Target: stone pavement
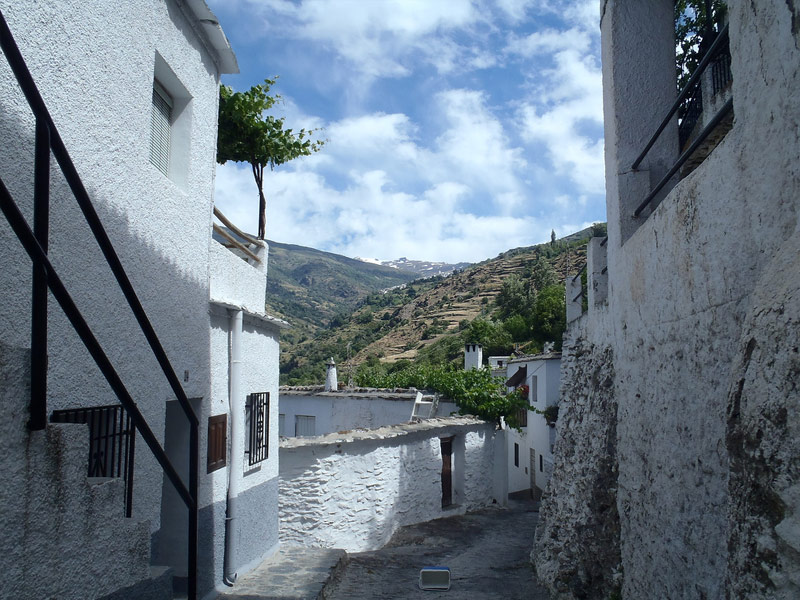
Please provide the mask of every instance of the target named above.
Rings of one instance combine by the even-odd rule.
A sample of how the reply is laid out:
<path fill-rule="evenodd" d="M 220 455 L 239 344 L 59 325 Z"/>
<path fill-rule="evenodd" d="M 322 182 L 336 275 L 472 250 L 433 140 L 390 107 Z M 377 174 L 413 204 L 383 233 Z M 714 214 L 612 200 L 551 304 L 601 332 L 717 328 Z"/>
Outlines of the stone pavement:
<path fill-rule="evenodd" d="M 324 588 L 325 600 L 349 600 L 357 598 L 370 598 L 434 600 L 447 598 L 477 600 L 511 599 L 548 600 L 548 593 L 535 579 L 529 558 L 538 515 L 536 503 L 528 501 L 511 501 L 508 509 L 490 508 L 465 515 L 444 518 L 399 529 L 385 547 L 377 551 L 350 554 L 348 564 L 334 576 L 332 582 Z M 423 591 L 418 588 L 419 570 L 425 566 L 446 566 L 451 568 L 451 587 L 449 591 Z"/>
<path fill-rule="evenodd" d="M 332 578 L 348 559 L 345 550 L 314 548 L 292 547 L 282 546 L 279 551 L 265 561 L 255 569 L 240 578 L 229 592 L 219 595 L 217 600 L 315 600 L 319 598 L 325 584 Z"/>
<path fill-rule="evenodd" d="M 240 578 L 230 592 L 219 596 L 217 600 L 349 600 L 365 598 L 430 600 L 452 598 L 475 600 L 548 600 L 547 592 L 535 579 L 529 557 L 538 516 L 538 502 L 510 500 L 508 508 L 492 507 L 465 515 L 449 517 L 400 528 L 385 547 L 377 551 L 347 554 L 343 550 L 285 547 L 253 571 Z M 448 566 L 451 570 L 451 587 L 449 591 L 423 591 L 418 588 L 419 570 L 426 566 Z"/>

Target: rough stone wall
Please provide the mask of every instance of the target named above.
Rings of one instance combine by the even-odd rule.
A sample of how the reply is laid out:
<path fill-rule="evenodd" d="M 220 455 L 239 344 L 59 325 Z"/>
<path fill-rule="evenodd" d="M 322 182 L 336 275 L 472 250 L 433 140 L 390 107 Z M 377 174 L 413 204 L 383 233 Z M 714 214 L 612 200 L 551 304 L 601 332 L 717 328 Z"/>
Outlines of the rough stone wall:
<path fill-rule="evenodd" d="M 462 417 L 454 419 L 436 419 L 439 425 L 421 424 L 379 429 L 351 434 L 350 439 L 336 439 L 336 434 L 319 438 L 295 438 L 282 443 L 280 458 L 280 539 L 282 543 L 318 547 L 342 548 L 352 552 L 372 550 L 383 547 L 397 527 L 464 512 L 493 502 L 495 425 Z M 442 465 L 440 437 L 456 436 L 453 446 L 453 506 L 443 510 L 441 477 Z M 446 424 L 459 420 L 462 424 Z"/>
<path fill-rule="evenodd" d="M 531 558 L 540 581 L 545 583 L 553 597 L 606 598 L 619 591 L 621 582 L 620 527 L 616 496 L 617 482 L 616 430 L 617 406 L 613 391 L 614 379 L 613 353 L 610 347 L 595 345 L 586 339 L 583 329 L 576 323 L 565 337 L 562 364 L 562 380 L 557 439 L 554 455 L 554 474 L 545 490 Z"/>
<path fill-rule="evenodd" d="M 587 528 L 581 511 L 561 512 L 562 522 L 547 518 L 547 512 L 579 495 L 589 469 L 601 481 L 602 465 L 574 454 L 577 466 L 558 458 L 550 495 L 545 497 L 542 514 L 564 543 L 559 551 L 586 560 L 585 548 L 599 548 L 596 562 L 611 566 L 618 551 L 623 573 L 621 593 L 624 598 L 797 598 L 800 567 L 798 404 L 798 213 L 800 206 L 800 138 L 796 124 L 800 121 L 800 13 L 793 2 L 729 2 L 732 84 L 735 117 L 732 129 L 700 166 L 674 186 L 650 212 L 634 219 L 632 210 L 647 194 L 648 175 L 657 178 L 657 160 L 632 173 L 630 166 L 674 97 L 674 86 L 664 98 L 645 78 L 659 66 L 644 51 L 658 45 L 665 75 L 675 47 L 670 28 L 674 4 L 669 0 L 649 0 L 641 3 L 607 0 L 602 21 L 608 216 L 608 310 L 590 312 L 574 325 L 592 334 L 586 339 L 599 348 L 607 345 L 613 350 L 613 397 L 617 404 L 616 430 L 618 546 L 592 546 L 598 531 L 605 531 L 597 507 L 590 512 L 599 520 Z M 559 424 L 561 436 L 573 435 L 582 448 L 590 447 L 591 428 L 568 433 L 565 421 Z M 564 597 L 588 593 L 580 577 L 562 581 Z M 658 6 L 661 23 L 651 28 L 648 10 Z M 560 572 L 553 567 L 543 574 L 553 578 Z M 678 154 L 665 151 L 662 158 L 673 160 Z M 592 363 L 598 350 L 582 357 Z"/>
<path fill-rule="evenodd" d="M 729 541 L 728 598 L 777 598 L 789 600 L 800 597 L 800 422 L 797 418 L 800 405 L 800 234 L 796 233 L 779 251 L 757 283 L 754 297 L 743 328 L 729 396 L 727 445 L 730 458 L 730 502 L 728 514 L 731 530 Z"/>

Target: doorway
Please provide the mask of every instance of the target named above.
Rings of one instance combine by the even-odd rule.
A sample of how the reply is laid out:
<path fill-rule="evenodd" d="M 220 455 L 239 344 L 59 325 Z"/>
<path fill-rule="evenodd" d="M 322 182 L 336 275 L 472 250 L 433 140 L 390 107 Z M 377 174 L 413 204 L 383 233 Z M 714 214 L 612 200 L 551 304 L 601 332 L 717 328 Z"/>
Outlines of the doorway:
<path fill-rule="evenodd" d="M 442 488 L 442 509 L 452 505 L 452 455 L 453 437 L 447 438 L 440 438 L 442 459 L 442 470 L 441 474 Z"/>

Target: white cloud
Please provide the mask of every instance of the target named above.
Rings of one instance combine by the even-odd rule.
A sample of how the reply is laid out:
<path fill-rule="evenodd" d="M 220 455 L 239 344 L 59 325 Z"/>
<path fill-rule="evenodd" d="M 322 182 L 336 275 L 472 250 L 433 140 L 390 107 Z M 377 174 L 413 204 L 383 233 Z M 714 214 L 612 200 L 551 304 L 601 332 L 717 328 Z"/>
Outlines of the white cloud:
<path fill-rule="evenodd" d="M 293 74 L 291 60 L 308 48 L 313 59 L 300 60 L 305 87 L 287 90 L 282 79 L 275 90 L 288 96 L 276 109 L 293 129 L 325 127 L 319 135 L 330 140 L 320 153 L 285 164 L 264 176 L 268 207 L 267 237 L 353 256 L 459 261 L 480 260 L 514 247 L 547 241 L 552 227 L 562 236 L 590 222 L 603 193 L 601 80 L 597 52 L 597 7 L 595 1 L 541 0 L 450 0 L 443 2 L 392 0 L 238 0 L 252 21 L 262 19 L 260 66 L 268 63 L 267 41 L 278 40 L 281 59 L 290 61 L 280 72 Z M 216 203 L 238 226 L 254 232 L 257 227 L 257 191 L 248 165 L 227 165 L 218 168 Z M 316 109 L 308 109 L 301 94 L 313 88 Z M 548 27 L 537 26 L 544 12 Z M 337 108 L 327 113 L 325 100 Z"/>

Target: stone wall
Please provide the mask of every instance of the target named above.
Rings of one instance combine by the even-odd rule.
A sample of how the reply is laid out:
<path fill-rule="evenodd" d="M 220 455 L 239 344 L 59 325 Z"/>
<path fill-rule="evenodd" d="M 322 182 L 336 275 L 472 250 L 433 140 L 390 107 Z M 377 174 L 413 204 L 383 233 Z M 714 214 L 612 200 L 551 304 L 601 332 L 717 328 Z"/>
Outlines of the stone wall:
<path fill-rule="evenodd" d="M 294 438 L 281 441 L 280 460 L 280 539 L 282 543 L 319 547 L 341 548 L 354 552 L 377 549 L 384 545 L 397 527 L 464 512 L 492 503 L 495 480 L 494 462 L 496 433 L 494 425 L 469 417 L 434 418 L 421 423 L 309 438 Z M 442 462 L 440 438 L 453 436 L 453 506 L 442 509 Z"/>
<path fill-rule="evenodd" d="M 543 507 L 543 546 L 535 560 L 548 584 L 564 596 L 604 598 L 604 586 L 621 572 L 624 598 L 797 598 L 800 551 L 798 516 L 798 304 L 798 212 L 800 196 L 800 139 L 796 127 L 800 116 L 800 13 L 792 3 L 729 2 L 732 85 L 735 119 L 731 130 L 696 170 L 678 182 L 638 218 L 632 212 L 678 154 L 668 147 L 676 140 L 671 125 L 665 132 L 666 142 L 635 171 L 630 166 L 674 99 L 672 0 L 605 1 L 602 20 L 608 226 L 608 309 L 590 311 L 571 326 L 569 336 L 585 337 L 583 344 L 573 344 L 574 359 L 589 363 L 579 377 L 610 348 L 613 355 L 613 397 L 617 417 L 603 416 L 611 407 L 595 406 L 567 430 L 567 421 L 559 423 L 561 437 L 572 435 L 579 449 L 591 449 L 597 429 L 616 438 L 618 545 L 596 543 L 614 530 L 614 512 L 603 501 L 586 513 L 562 509 L 574 500 L 604 493 L 610 463 L 575 453 L 576 466 L 559 457 Z M 577 557 L 548 558 L 547 525 L 564 541 L 560 551 Z M 596 482 L 599 490 L 581 491 L 587 482 Z M 589 590 L 590 575 L 604 583 Z M 622 569 L 614 570 L 617 551 Z M 558 524 L 548 514 L 561 515 Z"/>
<path fill-rule="evenodd" d="M 558 433 L 554 455 L 554 467 L 557 477 L 552 478 L 544 494 L 532 557 L 540 581 L 545 582 L 552 594 L 557 596 L 573 594 L 577 598 L 597 597 L 606 598 L 619 590 L 621 582 L 620 543 L 620 526 L 616 497 L 617 479 L 616 432 L 617 404 L 613 394 L 614 374 L 613 353 L 609 346 L 598 346 L 587 340 L 584 318 L 571 327 L 564 340 L 561 395 L 557 425 Z"/>

